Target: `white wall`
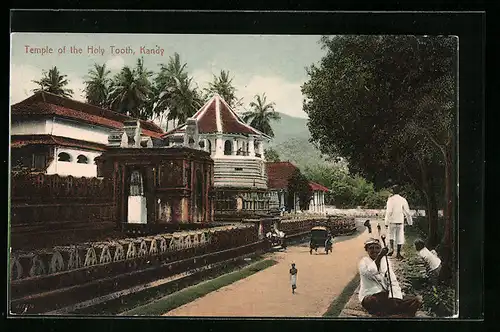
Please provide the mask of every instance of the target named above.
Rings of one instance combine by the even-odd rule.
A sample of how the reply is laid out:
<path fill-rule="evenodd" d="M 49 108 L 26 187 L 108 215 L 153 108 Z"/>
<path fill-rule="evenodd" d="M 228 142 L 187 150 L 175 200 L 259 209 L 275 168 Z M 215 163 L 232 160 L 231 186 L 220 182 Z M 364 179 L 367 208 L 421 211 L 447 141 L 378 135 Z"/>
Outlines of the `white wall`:
<path fill-rule="evenodd" d="M 64 119 L 56 118 L 52 126 L 52 123 L 48 124 L 47 125 L 52 127 L 51 133 L 52 135 L 65 137 L 92 142 L 103 144 L 108 144 L 108 135 L 112 129 L 104 127 L 81 123 Z"/>
<path fill-rule="evenodd" d="M 333 215 L 342 215 L 355 217 L 359 216 L 360 217 L 376 217 L 378 214 L 378 218 L 385 218 L 385 209 L 338 209 L 332 206 L 326 206 L 326 213 Z M 414 210 L 410 209 L 410 213 L 413 217 L 416 213 L 420 216 L 425 216 L 425 210 Z M 443 210 L 439 210 L 438 213 L 439 216 L 443 216 Z"/>
<path fill-rule="evenodd" d="M 39 119 L 40 120 L 25 120 L 16 122 L 12 122 L 11 127 L 11 135 L 27 135 L 44 134 L 48 134 L 50 129 L 48 122 L 53 120 Z"/>
<path fill-rule="evenodd" d="M 97 165 L 94 164 L 94 158 L 100 155 L 100 152 L 88 151 L 84 150 L 61 147 L 57 147 L 55 151 L 54 159 L 47 169 L 47 174 L 58 174 L 62 176 L 71 175 L 77 177 L 97 177 Z M 71 162 L 66 162 L 58 161 L 59 158 L 58 155 L 63 152 L 68 153 L 71 157 Z M 79 155 L 83 155 L 87 157 L 88 161 L 88 164 L 83 164 L 77 163 L 77 158 Z"/>
<path fill-rule="evenodd" d="M 320 191 L 314 191 L 313 194 L 309 207 L 309 212 L 313 213 L 322 214 L 326 214 L 324 202 L 324 192 Z"/>

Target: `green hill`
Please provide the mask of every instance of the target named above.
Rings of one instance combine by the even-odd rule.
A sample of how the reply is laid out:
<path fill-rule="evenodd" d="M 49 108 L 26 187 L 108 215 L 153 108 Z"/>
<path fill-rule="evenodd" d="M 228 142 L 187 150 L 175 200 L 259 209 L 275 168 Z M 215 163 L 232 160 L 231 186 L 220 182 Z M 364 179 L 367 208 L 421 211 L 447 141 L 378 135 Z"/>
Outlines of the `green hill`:
<path fill-rule="evenodd" d="M 328 163 L 321 155 L 320 151 L 311 143 L 309 142 L 310 134 L 307 125 L 307 119 L 294 117 L 281 113 L 280 114 L 282 120 L 271 124 L 276 137 L 270 142 L 269 146 L 277 151 L 282 161 L 290 161 L 302 170 L 303 170 L 310 165 L 316 165 L 320 163 Z"/>

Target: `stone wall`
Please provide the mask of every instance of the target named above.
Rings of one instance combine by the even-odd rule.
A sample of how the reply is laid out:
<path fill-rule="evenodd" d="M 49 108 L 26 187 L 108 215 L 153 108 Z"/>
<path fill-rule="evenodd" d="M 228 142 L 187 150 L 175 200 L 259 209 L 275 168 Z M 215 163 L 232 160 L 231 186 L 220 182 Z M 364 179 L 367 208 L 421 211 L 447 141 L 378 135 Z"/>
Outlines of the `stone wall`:
<path fill-rule="evenodd" d="M 329 215 L 334 215 L 354 217 L 373 217 L 384 218 L 385 214 L 385 209 L 340 209 L 330 206 L 326 206 L 326 213 Z M 412 216 L 418 215 L 416 216 L 425 216 L 425 210 L 409 210 Z M 438 213 L 442 215 L 443 211 L 441 209 Z"/>
<path fill-rule="evenodd" d="M 111 183 L 97 178 L 77 178 L 72 176 L 62 177 L 58 175 L 34 174 L 13 174 L 11 178 L 11 226 L 48 222 L 110 221 L 114 219 L 112 204 L 113 191 Z"/>
<path fill-rule="evenodd" d="M 13 311 L 17 312 L 19 308 L 24 308 L 29 313 L 40 313 L 76 303 L 145 283 L 170 275 L 181 273 L 236 257 L 243 254 L 249 254 L 264 246 L 257 238 L 257 233 L 254 225 L 228 225 L 209 229 L 169 234 L 161 234 L 154 236 L 122 239 L 113 241 L 93 242 L 33 251 L 12 251 L 10 260 L 11 296 Z"/>

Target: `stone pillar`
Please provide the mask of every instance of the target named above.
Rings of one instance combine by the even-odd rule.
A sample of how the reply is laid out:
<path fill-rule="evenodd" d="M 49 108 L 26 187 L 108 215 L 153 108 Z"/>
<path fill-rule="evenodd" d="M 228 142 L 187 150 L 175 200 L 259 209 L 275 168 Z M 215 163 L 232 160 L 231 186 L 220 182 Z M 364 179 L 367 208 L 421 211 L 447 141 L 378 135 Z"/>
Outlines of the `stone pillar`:
<path fill-rule="evenodd" d="M 322 209 L 324 213 L 326 213 L 325 198 L 325 193 L 323 193 L 322 202 Z"/>
<path fill-rule="evenodd" d="M 238 147 L 237 144 L 238 146 L 238 141 L 235 139 L 233 139 L 232 150 L 233 150 L 232 154 L 235 155 L 237 155 L 237 151 Z"/>
<path fill-rule="evenodd" d="M 186 222 L 188 223 L 193 221 L 191 219 L 190 221 L 189 207 L 188 198 L 184 197 L 181 201 L 181 218 L 180 222 Z"/>
<path fill-rule="evenodd" d="M 315 211 L 318 212 L 319 212 L 320 204 L 320 198 L 321 192 L 316 192 L 315 195 Z"/>
<path fill-rule="evenodd" d="M 260 141 L 259 144 L 258 151 L 256 152 L 260 154 L 262 159 L 264 159 L 264 145 L 262 141 Z"/>
<path fill-rule="evenodd" d="M 248 150 L 249 154 L 249 156 L 254 157 L 255 157 L 255 153 L 254 142 L 255 141 L 253 137 L 252 136 L 249 140 Z"/>
<path fill-rule="evenodd" d="M 224 141 L 222 137 L 221 136 L 217 136 L 219 137 L 216 137 L 215 142 L 216 147 L 215 148 L 215 156 L 222 156 L 224 153 Z"/>

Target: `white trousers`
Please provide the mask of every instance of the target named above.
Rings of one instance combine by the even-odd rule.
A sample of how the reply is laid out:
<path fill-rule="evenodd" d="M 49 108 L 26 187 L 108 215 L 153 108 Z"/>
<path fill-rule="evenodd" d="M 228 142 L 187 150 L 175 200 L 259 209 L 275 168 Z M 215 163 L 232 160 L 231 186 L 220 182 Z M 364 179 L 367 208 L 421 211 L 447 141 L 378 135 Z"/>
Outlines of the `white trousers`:
<path fill-rule="evenodd" d="M 394 241 L 396 245 L 402 245 L 405 243 L 404 230 L 404 224 L 402 223 L 398 224 L 392 223 L 390 224 L 389 225 L 389 239 Z"/>

